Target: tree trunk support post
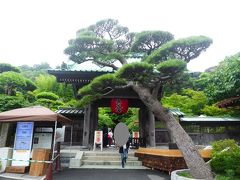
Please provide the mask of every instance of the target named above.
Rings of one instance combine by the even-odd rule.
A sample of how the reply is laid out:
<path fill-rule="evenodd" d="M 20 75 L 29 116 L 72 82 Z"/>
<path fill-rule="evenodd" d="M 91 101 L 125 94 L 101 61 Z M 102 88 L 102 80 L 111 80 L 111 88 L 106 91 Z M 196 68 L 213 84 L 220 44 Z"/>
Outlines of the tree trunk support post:
<path fill-rule="evenodd" d="M 57 152 L 58 158 L 57 156 L 55 170 L 57 171 L 61 171 L 61 167 L 60 154 L 60 149 L 61 143 L 59 142 L 57 142 Z"/>

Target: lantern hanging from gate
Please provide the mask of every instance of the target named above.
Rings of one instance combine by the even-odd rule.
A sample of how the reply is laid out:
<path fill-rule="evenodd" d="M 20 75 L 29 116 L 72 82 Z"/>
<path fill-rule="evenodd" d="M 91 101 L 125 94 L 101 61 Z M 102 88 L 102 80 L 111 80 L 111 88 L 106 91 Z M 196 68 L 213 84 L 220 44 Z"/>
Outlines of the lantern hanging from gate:
<path fill-rule="evenodd" d="M 111 107 L 112 113 L 119 114 L 123 114 L 127 113 L 128 109 L 128 100 L 126 99 L 113 98 L 115 99 L 111 99 Z"/>

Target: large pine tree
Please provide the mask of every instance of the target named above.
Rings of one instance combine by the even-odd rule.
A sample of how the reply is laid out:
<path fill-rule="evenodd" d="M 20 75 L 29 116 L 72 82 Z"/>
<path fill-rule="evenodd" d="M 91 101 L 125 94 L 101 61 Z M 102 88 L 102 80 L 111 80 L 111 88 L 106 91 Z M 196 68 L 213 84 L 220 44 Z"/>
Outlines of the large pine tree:
<path fill-rule="evenodd" d="M 65 53 L 70 56 L 69 59 L 77 63 L 82 63 L 87 61 L 91 61 L 101 67 L 105 66 L 110 67 L 116 72 L 113 74 L 107 74 L 96 78 L 88 85 L 80 89 L 79 93 L 83 97 L 81 100 L 82 104 L 87 104 L 99 98 L 116 89 L 131 88 L 137 93 L 144 104 L 152 111 L 156 118 L 164 122 L 167 128 L 174 138 L 179 148 L 182 152 L 187 165 L 194 178 L 213 179 L 210 168 L 201 157 L 192 140 L 172 115 L 161 104 L 159 94 L 161 94 L 162 88 L 166 82 L 171 81 L 182 73 L 186 67 L 186 63 L 200 55 L 200 53 L 208 48 L 212 42 L 210 38 L 203 36 L 196 36 L 175 40 L 171 33 L 162 31 L 146 31 L 139 33 L 130 33 L 128 28 L 120 25 L 117 20 L 107 19 L 98 22 L 84 29 L 78 30 L 76 39 L 69 40 L 69 47 L 65 48 Z M 141 58 L 141 61 L 133 63 L 128 63 L 129 57 L 136 57 Z M 122 64 L 120 67 L 115 64 Z"/>

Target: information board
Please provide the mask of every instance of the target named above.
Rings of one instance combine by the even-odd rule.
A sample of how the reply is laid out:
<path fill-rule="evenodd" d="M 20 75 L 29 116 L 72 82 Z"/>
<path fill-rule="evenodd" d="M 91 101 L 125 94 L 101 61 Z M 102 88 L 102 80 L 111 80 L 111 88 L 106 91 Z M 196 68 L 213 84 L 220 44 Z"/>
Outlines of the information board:
<path fill-rule="evenodd" d="M 14 150 L 31 150 L 32 140 L 33 130 L 33 126 L 34 126 L 33 122 L 19 122 L 18 121 L 16 130 L 15 143 Z"/>
<path fill-rule="evenodd" d="M 33 149 L 38 148 L 51 149 L 52 143 L 52 133 L 36 133 L 35 131 L 33 141 Z"/>
<path fill-rule="evenodd" d="M 17 125 L 15 139 L 13 155 L 13 159 L 16 159 L 16 161 L 12 161 L 12 166 L 29 166 L 29 162 L 31 151 L 32 146 L 32 142 L 34 123 L 32 122 L 17 122 Z"/>

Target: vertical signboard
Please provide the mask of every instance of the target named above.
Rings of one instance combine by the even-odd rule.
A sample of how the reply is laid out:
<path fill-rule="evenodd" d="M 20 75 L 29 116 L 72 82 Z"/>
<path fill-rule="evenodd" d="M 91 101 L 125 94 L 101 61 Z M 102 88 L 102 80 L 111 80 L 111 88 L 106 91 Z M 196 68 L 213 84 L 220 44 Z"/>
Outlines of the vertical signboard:
<path fill-rule="evenodd" d="M 139 137 L 139 132 L 132 132 L 132 138 L 139 138 L 140 136 Z"/>
<path fill-rule="evenodd" d="M 14 161 L 12 162 L 12 166 L 29 166 L 29 162 L 28 161 L 30 157 L 32 145 L 33 132 L 34 124 L 33 122 L 18 122 L 17 125 L 15 139 L 13 155 L 13 159 L 22 160 L 24 161 Z"/>
<path fill-rule="evenodd" d="M 95 131 L 94 138 L 94 149 L 93 150 L 97 149 L 96 148 L 96 145 L 100 145 L 101 146 L 101 150 L 102 152 L 103 144 L 103 131 Z"/>

